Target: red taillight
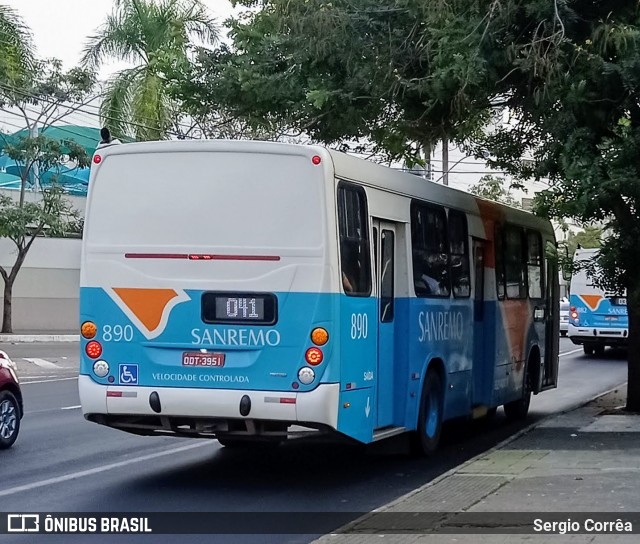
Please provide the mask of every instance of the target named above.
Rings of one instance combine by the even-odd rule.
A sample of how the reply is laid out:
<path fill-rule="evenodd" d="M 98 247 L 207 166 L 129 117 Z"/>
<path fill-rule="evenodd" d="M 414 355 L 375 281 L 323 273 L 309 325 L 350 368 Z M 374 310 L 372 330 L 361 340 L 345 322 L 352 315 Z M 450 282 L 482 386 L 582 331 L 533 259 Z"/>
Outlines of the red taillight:
<path fill-rule="evenodd" d="M 319 348 L 313 347 L 307 350 L 305 356 L 306 361 L 311 365 L 317 365 L 321 363 L 323 359 L 323 353 Z"/>
<path fill-rule="evenodd" d="M 95 155 L 93 158 L 93 162 L 96 164 L 100 164 L 100 163 L 102 159 L 100 155 Z"/>
<path fill-rule="evenodd" d="M 315 165 L 319 165 L 321 162 L 321 157 L 317 155 L 316 155 L 312 157 L 312 163 Z"/>
<path fill-rule="evenodd" d="M 101 356 L 102 352 L 102 348 L 101 344 L 97 341 L 90 341 L 86 346 L 85 350 L 87 354 L 90 358 L 95 359 Z"/>
<path fill-rule="evenodd" d="M 578 320 L 579 316 L 576 307 L 571 307 L 570 310 L 570 315 L 573 320 Z"/>

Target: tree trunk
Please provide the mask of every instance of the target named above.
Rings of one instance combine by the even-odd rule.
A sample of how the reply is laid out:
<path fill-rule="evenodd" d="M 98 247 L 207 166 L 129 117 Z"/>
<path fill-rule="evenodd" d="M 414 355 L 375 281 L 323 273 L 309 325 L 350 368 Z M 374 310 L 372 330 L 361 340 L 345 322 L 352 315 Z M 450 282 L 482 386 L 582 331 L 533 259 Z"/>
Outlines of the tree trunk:
<path fill-rule="evenodd" d="M 634 286 L 627 290 L 627 305 L 629 324 L 628 353 L 628 368 L 627 401 L 626 409 L 635 412 L 640 412 L 640 286 Z"/>
<path fill-rule="evenodd" d="M 10 276 L 5 279 L 4 292 L 3 316 L 2 329 L 1 333 L 12 333 L 12 290 L 14 279 Z"/>

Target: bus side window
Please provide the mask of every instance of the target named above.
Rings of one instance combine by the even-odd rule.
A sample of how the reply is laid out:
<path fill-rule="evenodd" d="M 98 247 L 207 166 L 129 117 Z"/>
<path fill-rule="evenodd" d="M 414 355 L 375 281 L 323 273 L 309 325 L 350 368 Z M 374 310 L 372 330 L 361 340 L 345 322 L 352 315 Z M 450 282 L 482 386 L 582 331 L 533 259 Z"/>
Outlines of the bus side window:
<path fill-rule="evenodd" d="M 438 206 L 426 205 L 413 201 L 411 207 L 412 254 L 414 278 L 414 288 L 417 296 L 426 296 L 449 297 L 450 293 L 449 262 L 449 249 L 447 237 L 447 225 L 445 209 Z"/>
<path fill-rule="evenodd" d="M 531 231 L 527 233 L 527 266 L 528 288 L 529 298 L 536 299 L 542 298 L 543 294 L 543 274 L 542 243 L 540 233 Z"/>
<path fill-rule="evenodd" d="M 451 281 L 454 297 L 461 298 L 470 296 L 470 271 L 466 214 L 455 211 L 450 211 L 448 221 L 449 228 L 451 275 Z"/>
<path fill-rule="evenodd" d="M 527 297 L 526 271 L 524 259 L 524 236 L 521 228 L 508 225 L 505 229 L 505 244 L 504 248 L 505 266 L 506 294 L 508 299 L 522 299 Z"/>
<path fill-rule="evenodd" d="M 495 270 L 496 280 L 497 298 L 502 301 L 505 297 L 505 279 L 504 256 L 504 234 L 502 226 L 496 222 L 494 233 L 495 259 Z"/>
<path fill-rule="evenodd" d="M 340 182 L 338 186 L 337 195 L 338 220 L 342 285 L 346 294 L 352 296 L 369 296 L 371 292 L 371 272 L 368 227 L 368 217 L 366 203 L 366 196 L 363 188 L 352 184 Z"/>

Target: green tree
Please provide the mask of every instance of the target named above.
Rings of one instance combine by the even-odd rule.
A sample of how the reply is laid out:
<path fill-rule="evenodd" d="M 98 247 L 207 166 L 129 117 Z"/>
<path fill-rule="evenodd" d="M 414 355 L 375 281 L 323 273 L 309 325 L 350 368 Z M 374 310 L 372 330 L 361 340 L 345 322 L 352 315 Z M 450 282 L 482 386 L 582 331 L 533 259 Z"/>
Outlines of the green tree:
<path fill-rule="evenodd" d="M 588 2 L 573 0 L 548 2 L 507 0 L 493 3 L 484 21 L 477 21 L 483 29 L 484 39 L 469 42 L 470 50 L 485 60 L 484 72 L 494 97 L 502 98 L 511 115 L 510 122 L 476 140 L 479 149 L 488 149 L 495 160 L 492 165 L 506 171 L 518 179 L 547 178 L 551 187 L 537 197 L 537 212 L 551 217 L 575 219 L 578 223 L 603 222 L 608 233 L 600 251 L 598 263 L 602 272 L 596 280 L 603 287 L 613 290 L 627 289 L 629 328 L 627 409 L 640 412 L 640 277 L 637 273 L 637 264 L 640 260 L 640 182 L 640 22 L 639 3 L 631 0 Z M 477 7 L 478 1 L 468 0 L 465 7 Z"/>
<path fill-rule="evenodd" d="M 0 267 L 0 276 L 4 281 L 2 333 L 12 333 L 12 294 L 15 281 L 29 251 L 38 236 L 62 236 L 77 232 L 80 227 L 78 215 L 55 182 L 43 190 L 42 175 L 72 161 L 80 167 L 88 167 L 90 162 L 85 149 L 73 142 L 73 133 L 69 131 L 69 140 L 61 141 L 48 138 L 37 132 L 63 119 L 89 100 L 94 83 L 93 74 L 77 68 L 62 73 L 60 62 L 55 60 L 45 61 L 34 61 L 32 67 L 21 76 L 23 87 L 0 86 L 0 100 L 12 109 L 6 110 L 21 118 L 28 130 L 26 136 L 17 138 L 0 135 L 0 142 L 4 152 L 19 165 L 21 177 L 21 190 L 17 199 L 5 195 L 0 197 L 0 236 L 12 240 L 16 250 L 14 264 L 8 268 Z M 33 189 L 31 198 L 26 197 L 29 186 Z"/>
<path fill-rule="evenodd" d="M 0 4 L 0 81 L 3 86 L 8 87 L 22 86 L 25 74 L 31 69 L 34 58 L 34 54 L 31 34 L 28 28 L 14 10 L 7 6 Z"/>
<path fill-rule="evenodd" d="M 62 189 L 55 185 L 42 190 L 41 199 L 36 202 L 26 202 L 21 206 L 9 196 L 0 195 L 0 237 L 8 238 L 14 243 L 16 250 L 16 258 L 11 268 L 0 267 L 0 275 L 4 281 L 2 333 L 12 333 L 12 293 L 15 280 L 33 243 L 37 237 L 43 235 L 55 237 L 65 236 L 72 232 L 76 232 L 78 223 L 78 213 L 64 197 Z"/>
<path fill-rule="evenodd" d="M 480 157 L 488 150 L 494 159 L 491 165 L 520 180 L 547 178 L 551 187 L 536 199 L 537 212 L 553 218 L 573 218 L 579 223 L 604 222 L 609 234 L 599 254 L 600 282 L 611 289 L 627 288 L 629 317 L 628 384 L 627 409 L 640 411 L 640 277 L 635 270 L 640 258 L 640 44 L 640 6 L 636 0 L 581 1 L 577 0 L 435 0 L 429 3 L 422 0 L 238 0 L 242 4 L 260 9 L 232 24 L 233 45 L 200 58 L 188 83 L 179 86 L 181 95 L 192 108 L 223 107 L 256 123 L 280 123 L 309 133 L 314 140 L 332 144 L 348 139 L 369 139 L 395 156 L 415 153 L 415 141 L 424 147 L 448 134 L 455 143 L 467 143 Z M 492 109 L 496 114 L 509 112 L 509 123 L 478 131 Z"/>
<path fill-rule="evenodd" d="M 192 38 L 212 45 L 217 40 L 218 30 L 214 21 L 210 18 L 200 0 L 115 0 L 115 8 L 94 36 L 89 37 L 82 61 L 83 66 L 97 69 L 107 60 L 131 61 L 135 66 L 118 72 L 107 83 L 100 111 L 101 118 L 117 136 L 134 136 L 139 140 L 165 139 L 172 124 L 178 122 L 179 112 L 166 91 L 165 71 L 170 67 L 187 63 Z"/>
<path fill-rule="evenodd" d="M 460 17 L 443 32 L 442 27 L 452 13 L 447 1 L 402 0 L 383 2 L 379 0 L 304 0 L 243 0 L 236 3 L 255 8 L 230 23 L 233 43 L 200 55 L 192 69 L 174 82 L 173 91 L 193 114 L 220 110 L 242 119 L 252 127 L 274 133 L 287 130 L 306 134 L 315 141 L 340 146 L 347 140 L 364 145 L 373 143 L 373 151 L 398 159 L 408 159 L 409 165 L 419 157 L 427 158 L 434 143 L 445 138 L 459 144 L 477 131 L 486 121 L 491 104 L 485 91 L 478 92 L 480 70 L 460 62 L 460 54 L 444 44 L 458 43 L 462 52 L 469 47 L 460 41 L 469 30 L 464 17 Z"/>
<path fill-rule="evenodd" d="M 602 246 L 603 236 L 603 229 L 597 226 L 586 226 L 584 229 L 576 233 L 572 232 L 569 232 L 567 237 L 566 244 L 568 254 L 571 258 L 578 247 L 585 248 L 599 248 Z"/>
<path fill-rule="evenodd" d="M 489 175 L 485 175 L 480 179 L 478 183 L 469 188 L 469 192 L 473 194 L 489 200 L 502 203 L 513 207 L 522 208 L 521 204 L 514 198 L 511 195 L 505 187 L 506 179 L 503 177 Z"/>

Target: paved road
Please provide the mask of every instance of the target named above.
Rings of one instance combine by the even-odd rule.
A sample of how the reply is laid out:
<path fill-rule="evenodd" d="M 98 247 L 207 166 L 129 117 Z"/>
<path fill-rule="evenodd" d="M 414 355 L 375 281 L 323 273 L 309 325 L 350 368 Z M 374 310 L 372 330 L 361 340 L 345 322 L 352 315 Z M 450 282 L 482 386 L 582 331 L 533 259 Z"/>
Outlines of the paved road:
<path fill-rule="evenodd" d="M 88 423 L 81 417 L 76 380 L 70 376 L 78 370 L 77 344 L 1 346 L 17 361 L 24 385 L 26 412 L 20 437 L 13 449 L 1 453 L 2 479 L 0 498 L 5 506 L 2 510 L 75 512 L 104 511 L 136 512 L 145 511 L 345 511 L 356 512 L 369 511 L 431 480 L 442 473 L 489 448 L 518 430 L 522 425 L 507 423 L 501 413 L 489 424 L 456 424 L 447 426 L 441 451 L 431 461 L 407 457 L 404 439 L 374 445 L 364 454 L 360 449 L 344 446 L 292 443 L 269 453 L 227 451 L 216 442 L 169 438 L 138 437 Z M 607 352 L 603 359 L 589 358 L 564 338 L 561 342 L 560 388 L 533 398 L 530 421 L 571 407 L 626 380 L 626 364 L 621 353 Z M 309 542 L 315 535 L 216 535 L 187 537 L 189 542 Z M 175 535 L 140 536 L 127 536 L 127 542 L 175 542 Z M 83 542 L 83 537 L 45 535 L 42 542 Z M 121 542 L 123 538 L 93 535 L 91 541 Z M 51 362 L 59 368 L 43 365 L 42 361 Z M 17 536 L 14 541 L 27 542 Z"/>

